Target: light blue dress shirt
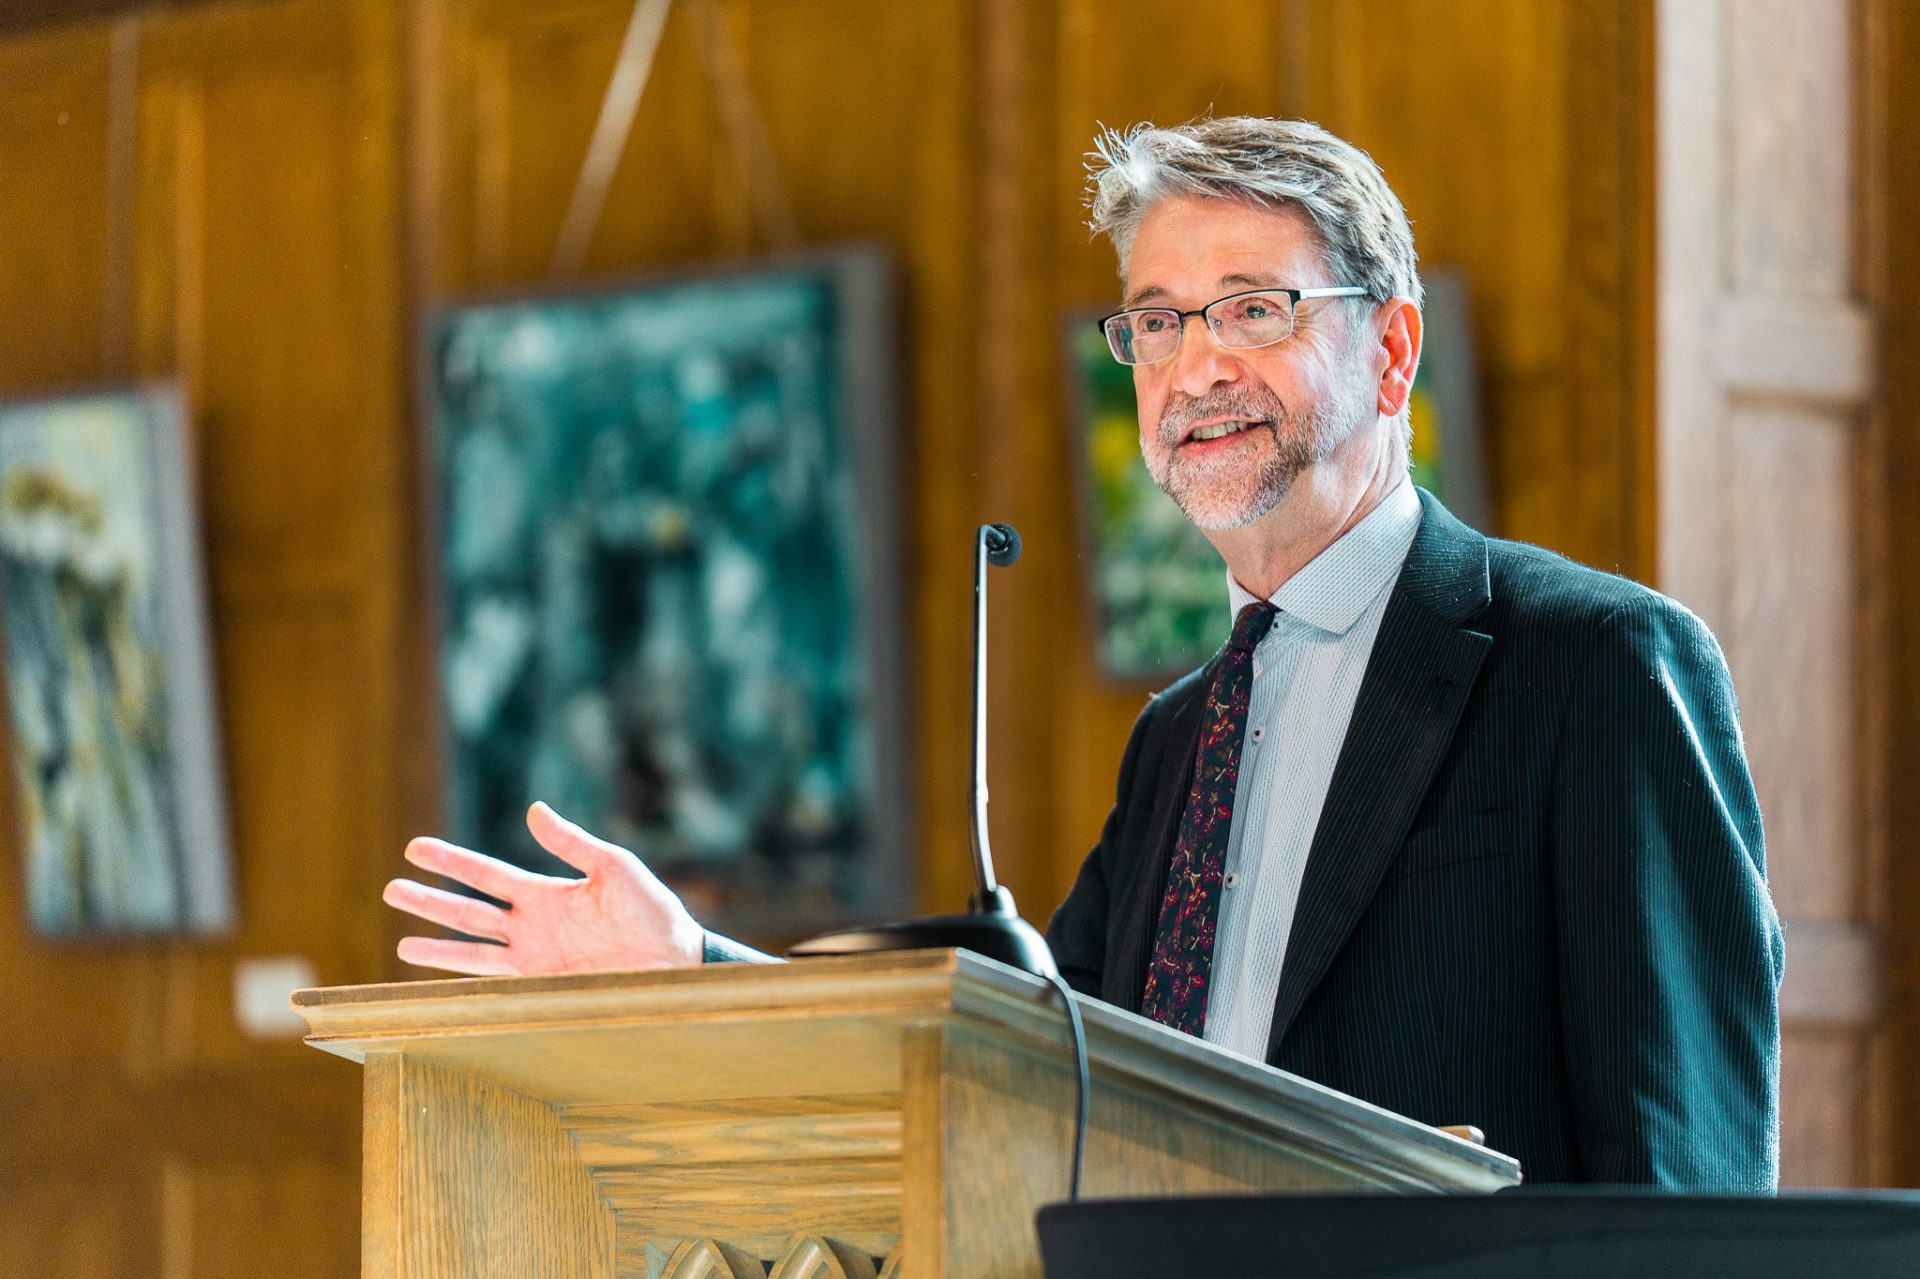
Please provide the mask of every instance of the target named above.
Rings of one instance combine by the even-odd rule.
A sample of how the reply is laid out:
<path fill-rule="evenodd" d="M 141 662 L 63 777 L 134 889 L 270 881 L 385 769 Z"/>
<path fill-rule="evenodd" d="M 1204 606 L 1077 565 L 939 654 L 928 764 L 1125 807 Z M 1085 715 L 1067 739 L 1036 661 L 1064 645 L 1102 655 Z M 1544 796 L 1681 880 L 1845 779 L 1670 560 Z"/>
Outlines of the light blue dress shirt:
<path fill-rule="evenodd" d="M 1412 483 L 1405 479 L 1372 512 L 1295 574 L 1270 599 L 1280 611 L 1269 634 L 1255 647 L 1252 690 L 1229 841 L 1204 1038 L 1255 1060 L 1264 1060 L 1280 976 L 1310 847 L 1385 607 L 1421 521 L 1422 508 Z M 1256 599 L 1228 575 L 1233 616 Z"/>

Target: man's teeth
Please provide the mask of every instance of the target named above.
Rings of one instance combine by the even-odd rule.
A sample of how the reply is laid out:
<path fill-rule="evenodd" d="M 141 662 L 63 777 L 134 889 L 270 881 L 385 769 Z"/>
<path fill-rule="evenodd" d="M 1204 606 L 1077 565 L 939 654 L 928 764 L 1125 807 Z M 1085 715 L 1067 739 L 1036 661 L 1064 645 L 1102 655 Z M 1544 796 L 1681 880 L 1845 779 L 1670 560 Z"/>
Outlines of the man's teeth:
<path fill-rule="evenodd" d="M 1243 421 L 1232 421 L 1217 424 L 1197 427 L 1189 438 L 1195 441 L 1210 441 L 1245 430 L 1254 423 Z"/>

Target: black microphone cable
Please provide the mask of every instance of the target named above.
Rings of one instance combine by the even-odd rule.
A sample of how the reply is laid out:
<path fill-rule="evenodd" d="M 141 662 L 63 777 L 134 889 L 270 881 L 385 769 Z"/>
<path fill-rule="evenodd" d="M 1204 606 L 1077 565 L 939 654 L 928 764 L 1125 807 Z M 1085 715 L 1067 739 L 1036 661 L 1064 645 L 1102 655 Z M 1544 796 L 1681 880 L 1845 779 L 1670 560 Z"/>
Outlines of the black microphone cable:
<path fill-rule="evenodd" d="M 1047 978 L 1059 993 L 1065 1004 L 1073 1046 L 1076 1077 L 1076 1105 L 1069 1201 L 1078 1201 L 1081 1197 L 1086 1131 L 1088 1126 L 1090 1103 L 1090 1076 L 1085 1034 L 1081 1014 L 1071 988 L 1058 973 L 1048 973 Z"/>

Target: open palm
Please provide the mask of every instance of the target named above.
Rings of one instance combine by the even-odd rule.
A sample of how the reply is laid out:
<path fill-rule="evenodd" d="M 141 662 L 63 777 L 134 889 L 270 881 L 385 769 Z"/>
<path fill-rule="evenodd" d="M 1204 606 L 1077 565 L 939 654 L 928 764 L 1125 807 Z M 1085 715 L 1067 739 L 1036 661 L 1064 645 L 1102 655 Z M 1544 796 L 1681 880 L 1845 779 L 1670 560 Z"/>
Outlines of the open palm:
<path fill-rule="evenodd" d="M 507 908 L 404 878 L 387 883 L 382 900 L 399 910 L 486 941 L 409 936 L 399 941 L 398 956 L 408 963 L 472 975 L 526 975 L 645 969 L 698 964 L 702 959 L 703 931 L 677 897 L 633 853 L 594 836 L 539 802 L 528 811 L 527 824 L 539 845 L 582 872 L 584 879 L 541 875 L 431 837 L 415 838 L 404 852 L 414 865 L 507 902 Z"/>

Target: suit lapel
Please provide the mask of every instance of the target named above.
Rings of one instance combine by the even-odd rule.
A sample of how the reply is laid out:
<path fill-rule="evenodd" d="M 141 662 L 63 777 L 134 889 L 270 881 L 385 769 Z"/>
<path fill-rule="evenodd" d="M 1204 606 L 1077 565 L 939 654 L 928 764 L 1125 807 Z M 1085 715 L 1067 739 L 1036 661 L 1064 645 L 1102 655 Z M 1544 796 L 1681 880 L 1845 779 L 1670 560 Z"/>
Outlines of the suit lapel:
<path fill-rule="evenodd" d="M 1367 906 L 1401 845 L 1449 745 L 1492 638 L 1464 624 L 1483 610 L 1490 598 L 1485 539 L 1452 518 L 1436 500 L 1422 490 L 1423 520 L 1385 611 L 1309 853 L 1283 965 L 1268 1047 L 1270 1060 L 1310 993 L 1323 977 Z"/>

